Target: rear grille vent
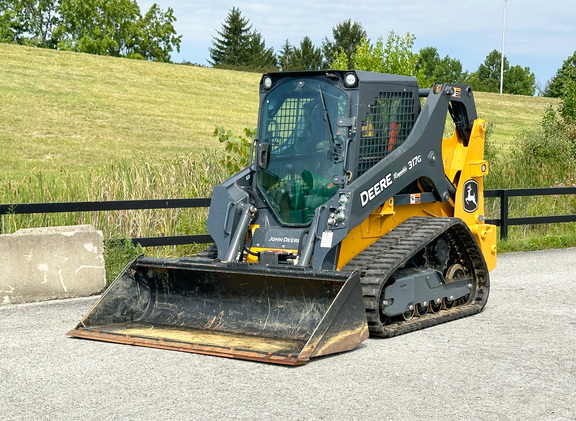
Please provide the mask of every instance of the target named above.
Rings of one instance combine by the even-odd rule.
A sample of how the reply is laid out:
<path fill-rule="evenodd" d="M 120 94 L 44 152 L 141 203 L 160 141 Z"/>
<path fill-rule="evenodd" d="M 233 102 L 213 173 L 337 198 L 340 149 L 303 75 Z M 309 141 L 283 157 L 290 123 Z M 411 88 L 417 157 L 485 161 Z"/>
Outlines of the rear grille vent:
<path fill-rule="evenodd" d="M 362 124 L 361 131 L 358 172 L 360 176 L 385 157 L 405 141 L 413 127 L 415 115 L 415 99 L 412 92 L 381 92 L 375 100 Z"/>

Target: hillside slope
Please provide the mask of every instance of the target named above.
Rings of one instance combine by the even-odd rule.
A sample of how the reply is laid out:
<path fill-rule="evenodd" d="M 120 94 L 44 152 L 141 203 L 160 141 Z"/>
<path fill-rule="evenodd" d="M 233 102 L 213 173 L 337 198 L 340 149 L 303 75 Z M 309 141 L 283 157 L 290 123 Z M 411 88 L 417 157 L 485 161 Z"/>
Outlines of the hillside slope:
<path fill-rule="evenodd" d="M 516 95 L 490 93 L 480 92 L 475 92 L 478 115 L 493 125 L 493 131 L 491 140 L 503 151 L 507 151 L 515 146 L 517 136 L 524 131 L 540 125 L 544 111 L 550 106 L 556 108 L 560 103 L 558 99 L 542 97 L 532 97 Z"/>
<path fill-rule="evenodd" d="M 255 126 L 257 118 L 259 74 L 123 59 L 0 44 L 0 145 L 5 153 L 0 156 L 0 180 L 18 179 L 40 171 L 44 173 L 58 172 L 63 165 L 71 173 L 85 172 L 119 158 L 150 157 L 162 159 L 190 153 L 198 148 L 219 146 L 218 141 L 212 136 L 215 126 L 222 126 L 239 134 L 245 126 Z M 493 141 L 507 149 L 520 129 L 538 124 L 545 108 L 555 101 L 550 99 L 480 93 L 476 93 L 479 115 L 494 124 Z"/>
<path fill-rule="evenodd" d="M 247 125 L 256 125 L 259 74 L 255 74 L 98 56 L 0 44 L 0 145 L 5 153 L 0 156 L 0 178 L 13 178 L 41 170 L 47 172 L 58 170 L 62 165 L 72 171 L 98 166 L 118 158 L 129 158 L 134 154 L 164 158 L 190 153 L 196 148 L 218 144 L 217 139 L 212 136 L 215 126 L 220 125 L 237 132 Z"/>

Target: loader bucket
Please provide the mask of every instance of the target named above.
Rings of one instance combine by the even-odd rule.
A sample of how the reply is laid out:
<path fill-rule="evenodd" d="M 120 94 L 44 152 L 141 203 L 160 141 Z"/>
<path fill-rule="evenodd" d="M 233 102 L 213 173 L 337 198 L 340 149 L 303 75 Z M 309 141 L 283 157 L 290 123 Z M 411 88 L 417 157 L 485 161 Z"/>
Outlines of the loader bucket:
<path fill-rule="evenodd" d="M 310 269 L 293 266 L 287 268 L 246 264 L 204 263 L 184 258 L 177 260 L 140 257 L 129 264 L 80 322 L 68 335 L 82 338 L 282 364 L 299 365 L 314 357 L 351 350 L 369 336 L 358 272 L 342 272 Z"/>

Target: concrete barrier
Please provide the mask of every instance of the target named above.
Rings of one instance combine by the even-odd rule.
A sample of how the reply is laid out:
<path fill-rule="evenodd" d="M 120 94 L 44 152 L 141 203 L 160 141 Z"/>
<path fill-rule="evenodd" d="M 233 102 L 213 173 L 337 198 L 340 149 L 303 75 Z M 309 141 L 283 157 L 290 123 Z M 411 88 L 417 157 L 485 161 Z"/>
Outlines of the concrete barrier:
<path fill-rule="evenodd" d="M 106 285 L 103 251 L 103 234 L 89 225 L 22 229 L 13 234 L 0 235 L 0 304 L 13 304 L 93 295 L 102 291 Z"/>

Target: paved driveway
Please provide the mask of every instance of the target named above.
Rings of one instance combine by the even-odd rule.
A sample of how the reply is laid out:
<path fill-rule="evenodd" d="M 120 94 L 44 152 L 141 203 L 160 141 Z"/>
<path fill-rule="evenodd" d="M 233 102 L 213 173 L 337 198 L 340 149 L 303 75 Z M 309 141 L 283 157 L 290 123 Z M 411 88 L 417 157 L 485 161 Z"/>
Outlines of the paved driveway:
<path fill-rule="evenodd" d="M 0 306 L 0 420 L 208 420 L 349 420 L 576 420 L 576 249 L 571 249 L 501 255 L 497 269 L 491 274 L 492 288 L 487 307 L 483 314 L 391 339 L 369 339 L 352 352 L 318 359 L 302 367 L 287 367 L 69 338 L 65 335 L 89 309 L 95 299 L 77 299 L 31 304 Z"/>

